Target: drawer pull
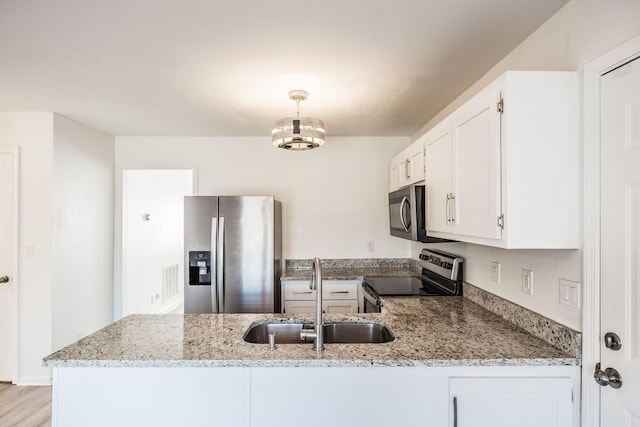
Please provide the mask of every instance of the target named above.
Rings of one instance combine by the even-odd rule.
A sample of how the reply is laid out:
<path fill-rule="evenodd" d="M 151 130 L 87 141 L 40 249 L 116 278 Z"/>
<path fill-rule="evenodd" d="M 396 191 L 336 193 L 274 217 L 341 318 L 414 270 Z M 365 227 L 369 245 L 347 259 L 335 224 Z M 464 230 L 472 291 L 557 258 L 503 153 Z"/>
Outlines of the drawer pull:
<path fill-rule="evenodd" d="M 298 294 L 311 294 L 314 292 L 310 291 L 293 291 L 292 293 L 297 295 Z"/>
<path fill-rule="evenodd" d="M 348 291 L 331 291 L 328 293 L 333 294 L 347 294 L 350 292 Z"/>

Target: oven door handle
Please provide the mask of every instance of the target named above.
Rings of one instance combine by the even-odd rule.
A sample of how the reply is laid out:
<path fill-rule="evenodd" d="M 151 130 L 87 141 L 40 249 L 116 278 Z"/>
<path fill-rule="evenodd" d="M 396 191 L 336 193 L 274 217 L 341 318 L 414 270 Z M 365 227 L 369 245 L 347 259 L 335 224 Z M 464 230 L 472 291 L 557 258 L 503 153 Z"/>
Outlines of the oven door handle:
<path fill-rule="evenodd" d="M 443 286 L 439 283 L 425 276 L 422 276 L 421 280 L 428 283 L 429 284 L 445 291 L 449 294 L 452 292 L 444 286 Z"/>
<path fill-rule="evenodd" d="M 379 298 L 373 295 L 373 291 L 370 287 L 370 286 L 365 283 L 363 283 L 362 287 L 363 291 L 363 295 L 366 300 L 377 307 L 382 307 L 382 304 Z"/>

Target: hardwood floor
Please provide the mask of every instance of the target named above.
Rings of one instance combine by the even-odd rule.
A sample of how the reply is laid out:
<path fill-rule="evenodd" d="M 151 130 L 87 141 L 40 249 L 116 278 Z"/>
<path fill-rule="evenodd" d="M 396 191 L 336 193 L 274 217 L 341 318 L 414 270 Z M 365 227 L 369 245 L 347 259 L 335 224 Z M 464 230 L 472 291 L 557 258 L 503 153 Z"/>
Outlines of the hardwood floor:
<path fill-rule="evenodd" d="M 17 386 L 6 383 L 0 383 L 0 427 L 51 427 L 51 386 Z"/>

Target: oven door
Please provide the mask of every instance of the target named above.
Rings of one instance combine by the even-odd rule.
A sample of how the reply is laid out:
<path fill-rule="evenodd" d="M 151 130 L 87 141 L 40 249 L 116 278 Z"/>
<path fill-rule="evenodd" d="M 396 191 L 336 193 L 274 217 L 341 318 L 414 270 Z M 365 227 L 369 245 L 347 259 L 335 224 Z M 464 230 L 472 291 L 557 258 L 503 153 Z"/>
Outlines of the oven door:
<path fill-rule="evenodd" d="M 364 300 L 363 313 L 381 313 L 382 304 L 378 296 L 374 290 L 365 282 L 362 283 L 362 288 Z"/>

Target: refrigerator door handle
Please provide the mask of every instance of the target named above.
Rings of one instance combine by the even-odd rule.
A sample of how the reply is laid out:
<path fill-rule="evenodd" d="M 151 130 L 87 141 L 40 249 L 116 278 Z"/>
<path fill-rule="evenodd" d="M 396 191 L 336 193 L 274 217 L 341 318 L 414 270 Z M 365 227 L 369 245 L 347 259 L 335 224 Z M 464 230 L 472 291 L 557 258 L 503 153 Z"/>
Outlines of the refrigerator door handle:
<path fill-rule="evenodd" d="M 210 246 L 211 260 L 210 258 L 211 266 L 211 293 L 212 313 L 218 313 L 217 295 L 217 291 L 218 285 L 216 271 L 217 273 L 217 255 L 216 250 L 217 246 L 218 220 L 216 217 L 212 217 L 211 222 L 211 235 Z"/>
<path fill-rule="evenodd" d="M 225 228 L 225 217 L 219 217 L 219 222 L 217 254 L 217 268 L 216 272 L 217 276 L 216 280 L 217 284 L 218 309 L 218 313 L 225 313 L 224 300 L 224 290 L 225 286 L 224 277 L 224 262 Z"/>

